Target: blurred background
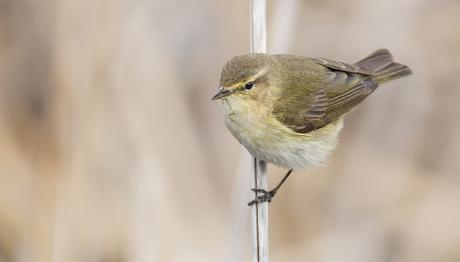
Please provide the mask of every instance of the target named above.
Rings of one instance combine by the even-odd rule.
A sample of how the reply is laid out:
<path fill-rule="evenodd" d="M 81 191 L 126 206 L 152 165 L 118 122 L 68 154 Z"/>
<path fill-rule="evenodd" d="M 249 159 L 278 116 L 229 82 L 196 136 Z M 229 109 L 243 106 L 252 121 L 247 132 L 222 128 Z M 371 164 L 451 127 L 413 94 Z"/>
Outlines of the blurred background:
<path fill-rule="evenodd" d="M 251 256 L 248 201 L 253 197 L 250 193 L 249 156 L 224 127 L 215 104 L 210 101 L 218 85 L 220 71 L 226 60 L 249 50 L 249 1 L 177 0 L 0 0 L 0 261 L 132 262 L 147 261 L 248 261 Z M 397 61 L 410 65 L 414 72 L 413 76 L 386 84 L 347 116 L 340 142 L 327 167 L 294 174 L 270 205 L 270 252 L 272 261 L 358 262 L 381 261 L 408 262 L 460 261 L 460 117 L 460 27 L 460 0 L 396 0 L 378 1 L 360 0 L 270 0 L 269 5 L 269 52 L 324 57 L 353 62 L 382 47 L 390 49 Z M 277 182 L 286 171 L 269 165 L 271 184 Z"/>

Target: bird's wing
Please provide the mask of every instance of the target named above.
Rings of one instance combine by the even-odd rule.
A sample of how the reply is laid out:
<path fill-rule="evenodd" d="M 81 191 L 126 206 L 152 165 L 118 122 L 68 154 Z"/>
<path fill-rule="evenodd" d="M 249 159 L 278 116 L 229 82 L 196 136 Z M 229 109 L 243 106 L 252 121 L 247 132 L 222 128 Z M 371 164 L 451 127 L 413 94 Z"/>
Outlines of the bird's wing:
<path fill-rule="evenodd" d="M 311 60 L 319 67 L 324 66 L 325 73 L 321 80 L 320 84 L 313 87 L 301 88 L 300 86 L 310 82 L 310 78 L 311 64 L 305 63 L 306 67 L 304 71 L 304 75 L 305 79 L 299 78 L 294 79 L 299 83 L 290 82 L 288 86 L 283 87 L 284 94 L 281 94 L 280 99 L 274 104 L 274 114 L 277 119 L 294 131 L 300 133 L 307 133 L 311 131 L 322 127 L 337 119 L 355 106 L 363 100 L 377 88 L 378 82 L 372 79 L 371 71 L 358 65 L 352 65 L 342 62 L 326 59 L 320 59 L 316 58 Z M 298 95 L 303 95 L 305 98 L 302 104 L 297 103 L 289 104 L 293 100 L 298 101 Z M 292 99 L 292 93 L 296 94 L 297 99 Z M 290 90 L 292 85 L 296 90 Z"/>
<path fill-rule="evenodd" d="M 322 65 L 332 70 L 336 70 L 345 72 L 350 73 L 358 73 L 364 75 L 370 75 L 373 73 L 372 72 L 368 67 L 364 67 L 360 66 L 359 62 L 356 64 L 352 65 L 345 62 L 323 58 L 311 58 L 311 60 L 318 64 Z"/>

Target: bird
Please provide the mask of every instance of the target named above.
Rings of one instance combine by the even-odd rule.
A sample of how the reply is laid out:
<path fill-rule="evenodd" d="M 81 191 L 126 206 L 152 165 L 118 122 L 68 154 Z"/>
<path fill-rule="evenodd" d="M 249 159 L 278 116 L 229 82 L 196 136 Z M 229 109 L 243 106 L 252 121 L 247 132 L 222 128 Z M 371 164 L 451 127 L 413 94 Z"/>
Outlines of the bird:
<path fill-rule="evenodd" d="M 316 58 L 285 54 L 270 54 L 254 53 L 237 56 L 229 60 L 222 69 L 218 91 L 211 99 L 218 101 L 225 125 L 234 137 L 257 159 L 288 169 L 286 175 L 272 190 L 252 189 L 260 194 L 248 204 L 270 202 L 281 186 L 294 170 L 304 170 L 320 165 L 324 165 L 328 157 L 336 146 L 339 133 L 343 126 L 343 117 L 377 89 L 380 85 L 392 80 L 410 75 L 412 71 L 408 66 L 395 62 L 391 53 L 386 49 L 380 49 L 353 64 L 326 58 Z"/>

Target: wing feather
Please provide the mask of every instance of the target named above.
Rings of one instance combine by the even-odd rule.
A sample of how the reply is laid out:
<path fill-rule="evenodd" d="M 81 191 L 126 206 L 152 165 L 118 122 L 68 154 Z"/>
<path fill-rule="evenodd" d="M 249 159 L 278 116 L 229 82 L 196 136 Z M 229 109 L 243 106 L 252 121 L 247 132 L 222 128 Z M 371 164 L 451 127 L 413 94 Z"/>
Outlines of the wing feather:
<path fill-rule="evenodd" d="M 276 78 L 284 81 L 276 83 L 282 90 L 279 99 L 275 102 L 273 113 L 278 120 L 296 132 L 305 133 L 320 128 L 337 119 L 361 102 L 377 88 L 380 83 L 409 75 L 411 71 L 407 66 L 394 62 L 391 53 L 385 49 L 380 49 L 353 64 L 322 58 L 306 58 L 297 56 L 275 55 L 281 67 L 276 70 L 283 71 L 283 77 Z M 286 81 L 284 76 L 295 76 Z"/>
<path fill-rule="evenodd" d="M 311 131 L 322 127 L 337 119 L 362 101 L 378 87 L 378 82 L 373 80 L 370 71 L 364 68 L 348 64 L 340 61 L 336 61 L 328 59 L 321 59 L 315 58 L 309 60 L 321 66 L 324 66 L 326 71 L 324 75 L 322 84 L 317 86 L 315 90 L 305 89 L 313 94 L 306 97 L 302 108 L 288 106 L 282 103 L 290 101 L 284 98 L 282 94 L 278 105 L 283 104 L 283 113 L 278 112 L 276 106 L 274 113 L 280 121 L 296 132 L 301 133 L 307 133 Z M 308 74 L 310 65 L 306 60 L 305 65 L 305 80 L 312 78 Z M 291 83 L 290 84 L 299 88 L 300 83 Z M 293 90 L 288 90 L 285 95 L 291 94 Z M 296 81 L 303 81 L 303 78 L 297 78 Z M 309 82 L 307 80 L 304 84 Z"/>

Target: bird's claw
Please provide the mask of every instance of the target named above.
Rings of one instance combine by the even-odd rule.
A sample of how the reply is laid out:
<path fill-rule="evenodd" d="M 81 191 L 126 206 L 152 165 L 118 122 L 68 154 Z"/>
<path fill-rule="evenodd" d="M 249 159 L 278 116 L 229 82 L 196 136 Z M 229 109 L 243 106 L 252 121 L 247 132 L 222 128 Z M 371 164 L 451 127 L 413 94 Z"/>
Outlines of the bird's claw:
<path fill-rule="evenodd" d="M 263 194 L 258 196 L 247 204 L 250 206 L 251 206 L 257 203 L 261 203 L 266 202 L 270 203 L 272 199 L 276 193 L 277 190 L 276 189 L 269 191 L 262 189 L 252 188 L 251 190 L 257 193 L 259 193 Z"/>

